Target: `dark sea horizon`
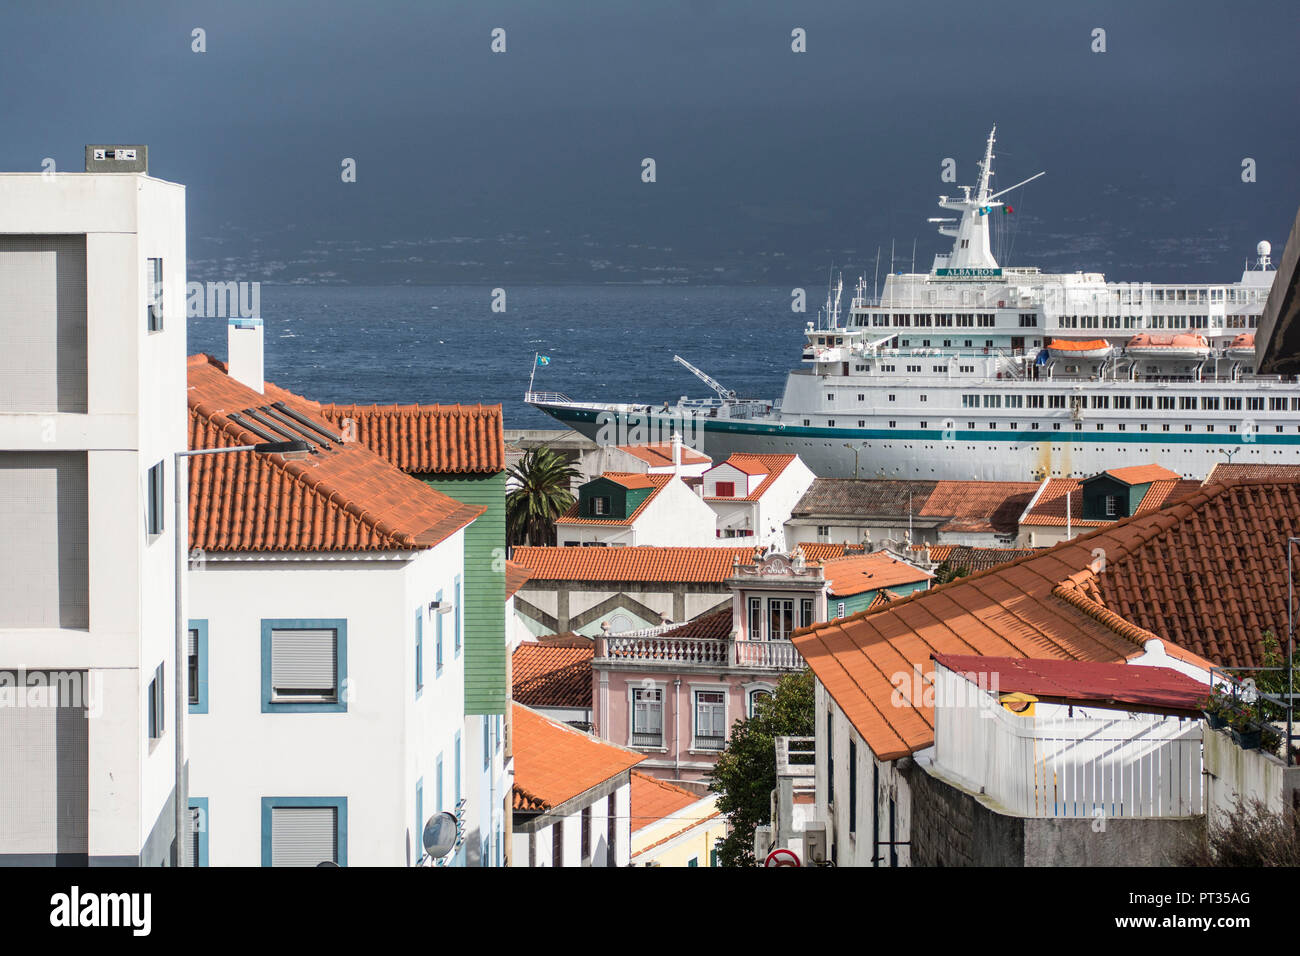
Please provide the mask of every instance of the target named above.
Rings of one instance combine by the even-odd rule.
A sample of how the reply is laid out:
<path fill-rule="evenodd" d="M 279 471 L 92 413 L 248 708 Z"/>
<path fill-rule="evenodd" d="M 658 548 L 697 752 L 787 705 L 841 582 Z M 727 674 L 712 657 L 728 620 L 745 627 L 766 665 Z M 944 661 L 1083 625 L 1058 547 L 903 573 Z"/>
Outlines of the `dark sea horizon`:
<path fill-rule="evenodd" d="M 534 389 L 563 392 L 575 400 L 661 402 L 682 396 L 713 397 L 709 389 L 671 358 L 677 353 L 744 397 L 779 398 L 788 371 L 798 366 L 804 322 L 815 319 L 825 291 L 808 288 L 809 313 L 792 313 L 790 287 L 649 285 L 571 285 L 506 287 L 505 312 L 492 312 L 493 289 L 486 286 L 310 286 L 262 284 L 261 312 L 265 328 L 265 375 L 268 380 L 314 400 L 345 403 L 500 403 L 507 429 L 561 427 L 553 419 L 523 403 L 536 352 L 551 358 L 549 364 L 536 370 Z M 226 358 L 226 319 L 193 317 L 188 320 L 188 351 Z"/>

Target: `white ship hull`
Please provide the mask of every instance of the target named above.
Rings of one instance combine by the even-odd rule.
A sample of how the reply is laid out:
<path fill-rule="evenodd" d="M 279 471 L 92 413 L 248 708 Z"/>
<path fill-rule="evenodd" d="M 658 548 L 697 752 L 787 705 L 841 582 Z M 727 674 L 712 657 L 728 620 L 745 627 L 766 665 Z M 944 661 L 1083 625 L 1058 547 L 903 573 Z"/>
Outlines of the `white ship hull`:
<path fill-rule="evenodd" d="M 1038 430 L 1030 430 L 1027 418 L 995 429 L 968 429 L 965 421 L 948 428 L 893 430 L 801 426 L 776 419 L 730 421 L 708 419 L 684 425 L 681 415 L 645 412 L 644 407 L 551 402 L 537 406 L 591 439 L 601 441 L 611 420 L 631 428 L 631 440 L 667 441 L 673 431 L 683 434 L 692 446 L 718 461 L 735 452 L 797 454 L 817 476 L 829 477 L 868 477 L 1021 481 L 1060 476 L 1085 477 L 1113 467 L 1157 463 L 1188 478 L 1204 478 L 1217 463 L 1300 464 L 1300 416 L 1288 413 L 1280 426 L 1274 419 L 1248 426 L 1225 424 L 1212 431 L 1184 432 L 1185 422 L 1084 419 L 1085 428 L 1075 431 L 1070 416 L 1040 420 Z M 1051 431 L 1051 424 L 1062 424 L 1062 432 Z M 1106 424 L 1110 430 L 1096 431 L 1096 424 Z M 1300 400 L 1300 386 L 1290 392 Z"/>

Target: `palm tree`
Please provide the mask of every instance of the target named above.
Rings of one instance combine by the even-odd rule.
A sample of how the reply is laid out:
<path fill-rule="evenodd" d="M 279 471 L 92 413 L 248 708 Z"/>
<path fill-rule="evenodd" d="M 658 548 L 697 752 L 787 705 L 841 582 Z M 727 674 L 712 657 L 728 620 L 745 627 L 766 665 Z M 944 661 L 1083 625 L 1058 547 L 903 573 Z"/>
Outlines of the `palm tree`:
<path fill-rule="evenodd" d="M 544 445 L 527 451 L 519 461 L 508 469 L 508 483 L 514 487 L 506 497 L 507 535 L 510 545 L 552 545 L 556 543 L 555 520 L 575 502 L 569 486 L 578 473 L 560 454 Z"/>

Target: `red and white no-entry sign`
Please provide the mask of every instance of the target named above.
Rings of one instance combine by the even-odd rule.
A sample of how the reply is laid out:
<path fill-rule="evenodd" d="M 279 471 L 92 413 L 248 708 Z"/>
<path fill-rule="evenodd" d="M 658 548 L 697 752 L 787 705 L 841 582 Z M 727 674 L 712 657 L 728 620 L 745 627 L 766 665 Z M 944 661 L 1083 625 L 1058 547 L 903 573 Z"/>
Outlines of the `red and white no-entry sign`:
<path fill-rule="evenodd" d="M 800 867 L 801 865 L 798 855 L 791 850 L 784 848 L 779 848 L 770 852 L 765 860 L 764 866 L 769 868 L 774 867 Z"/>

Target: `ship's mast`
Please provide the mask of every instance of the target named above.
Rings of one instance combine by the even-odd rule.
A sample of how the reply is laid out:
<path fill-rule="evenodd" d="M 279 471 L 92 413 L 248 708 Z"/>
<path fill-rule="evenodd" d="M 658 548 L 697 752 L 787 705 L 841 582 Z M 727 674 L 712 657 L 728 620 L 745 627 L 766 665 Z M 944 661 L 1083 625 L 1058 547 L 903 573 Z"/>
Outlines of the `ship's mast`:
<path fill-rule="evenodd" d="M 989 134 L 983 161 L 979 162 L 980 172 L 974 197 L 970 186 L 960 186 L 963 194 L 961 198 L 940 196 L 939 206 L 944 209 L 962 213 L 956 225 L 949 225 L 950 220 L 943 220 L 939 228 L 940 234 L 955 239 L 953 249 L 946 260 L 939 258 L 937 264 L 952 269 L 997 269 L 998 263 L 990 250 L 988 216 L 1005 203 L 998 201 L 999 197 L 1041 176 L 1042 172 L 999 192 L 989 194 L 996 129 L 995 125 Z"/>
<path fill-rule="evenodd" d="M 993 147 L 995 142 L 996 124 L 992 129 L 988 137 L 984 159 L 979 164 L 981 170 L 977 195 L 977 200 L 980 205 L 984 205 L 989 200 L 989 180 L 992 173 Z"/>

